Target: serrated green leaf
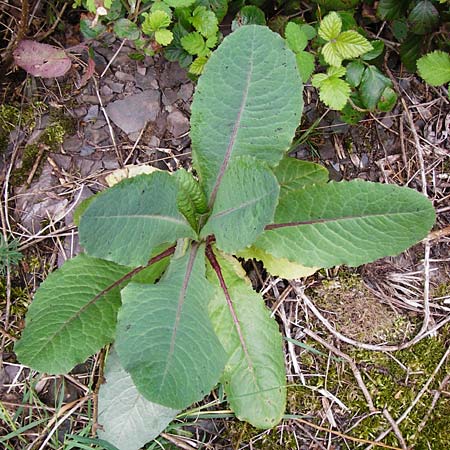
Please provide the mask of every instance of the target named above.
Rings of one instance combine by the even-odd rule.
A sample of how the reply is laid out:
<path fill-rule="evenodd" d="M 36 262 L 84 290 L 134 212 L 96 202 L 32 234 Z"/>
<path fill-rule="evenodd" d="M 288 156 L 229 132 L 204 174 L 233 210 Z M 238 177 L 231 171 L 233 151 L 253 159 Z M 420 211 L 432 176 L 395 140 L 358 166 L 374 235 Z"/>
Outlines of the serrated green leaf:
<path fill-rule="evenodd" d="M 364 64 L 359 61 L 353 61 L 347 65 L 346 68 L 347 69 L 346 74 L 346 80 L 349 84 L 350 86 L 355 88 L 358 87 L 361 81 L 363 73 L 365 68 Z"/>
<path fill-rule="evenodd" d="M 302 189 L 312 184 L 322 184 L 327 182 L 329 177 L 327 169 L 321 165 L 306 161 L 299 160 L 291 157 L 285 157 L 280 162 L 278 166 L 273 169 L 274 174 L 278 181 L 280 188 L 280 198 L 287 193 L 295 190 Z"/>
<path fill-rule="evenodd" d="M 195 238 L 195 233 L 178 210 L 176 200 L 178 191 L 175 179 L 165 172 L 156 172 L 149 175 L 142 175 L 122 181 L 99 196 L 92 201 L 82 216 L 79 229 L 80 243 L 90 255 L 112 261 L 129 266 L 137 266 L 145 264 L 148 260 L 153 248 L 164 243 L 171 243 L 180 238 L 188 237 Z"/>
<path fill-rule="evenodd" d="M 326 105 L 332 109 L 339 110 L 343 108 L 347 102 L 349 98 L 351 90 L 350 85 L 345 81 L 335 76 L 329 77 L 326 74 L 325 77 L 317 77 L 317 75 L 325 75 L 323 74 L 317 74 L 312 77 L 312 84 L 319 89 L 319 97 Z"/>
<path fill-rule="evenodd" d="M 121 18 L 115 22 L 114 27 L 114 32 L 119 38 L 126 39 L 134 40 L 140 38 L 140 33 L 139 29 L 137 25 L 131 21 L 125 18 Z"/>
<path fill-rule="evenodd" d="M 323 56 L 325 63 L 335 67 L 341 66 L 343 58 L 342 58 L 332 42 L 327 42 L 323 47 L 321 51 L 321 55 Z"/>
<path fill-rule="evenodd" d="M 326 10 L 345 10 L 354 8 L 359 2 L 360 4 L 360 0 L 312 0 Z"/>
<path fill-rule="evenodd" d="M 235 275 L 232 280 L 226 279 L 233 304 L 233 308 L 238 323 L 234 322 L 222 290 L 217 286 L 216 293 L 209 305 L 210 316 L 216 333 L 229 357 L 221 379 L 231 408 L 239 419 L 247 421 L 254 426 L 260 428 L 270 428 L 276 425 L 284 414 L 286 398 L 284 358 L 282 348 L 282 340 L 275 320 L 270 317 L 270 313 L 260 295 L 254 292 L 251 286 L 239 277 Z M 224 259 L 220 259 L 220 265 L 225 266 L 230 264 Z M 214 272 L 211 277 L 215 276 Z"/>
<path fill-rule="evenodd" d="M 205 51 L 208 51 L 205 41 L 201 34 L 197 32 L 191 32 L 181 38 L 181 45 L 189 54 L 194 55 L 200 55 L 204 56 Z"/>
<path fill-rule="evenodd" d="M 311 76 L 314 70 L 315 66 L 315 59 L 314 55 L 306 51 L 302 51 L 296 54 L 296 58 L 297 68 L 302 81 L 306 83 Z"/>
<path fill-rule="evenodd" d="M 410 31 L 416 34 L 423 35 L 429 33 L 435 29 L 439 22 L 439 13 L 431 1 L 427 0 L 420 0 L 414 7 L 410 12 L 408 16 L 407 20 L 410 26 Z"/>
<path fill-rule="evenodd" d="M 217 191 L 230 162 L 237 156 L 249 155 L 275 166 L 288 148 L 298 126 L 303 105 L 301 91 L 301 82 L 296 69 L 295 55 L 287 48 L 283 39 L 265 27 L 250 25 L 240 28 L 225 38 L 216 51 L 212 54 L 198 83 L 192 106 L 191 123 L 191 134 L 194 165 L 208 198 L 209 204 L 213 205 Z M 272 115 L 267 111 L 277 111 Z"/>
<path fill-rule="evenodd" d="M 248 5 L 242 7 L 232 22 L 231 27 L 232 31 L 236 30 L 238 27 L 252 24 L 259 25 L 265 25 L 266 21 L 264 12 L 256 6 L 252 5 Z"/>
<path fill-rule="evenodd" d="M 304 33 L 299 25 L 293 22 L 289 22 L 286 26 L 285 31 L 285 38 L 289 47 L 294 53 L 298 53 L 304 50 L 308 42 L 306 34 Z"/>
<path fill-rule="evenodd" d="M 217 18 L 219 23 L 222 22 L 227 13 L 228 9 L 228 0 L 196 0 L 196 4 L 205 6 L 206 7 L 213 11 Z"/>
<path fill-rule="evenodd" d="M 84 361 L 114 339 L 117 313 L 120 306 L 120 284 L 114 284 L 132 270 L 129 268 L 81 254 L 65 263 L 60 269 L 50 274 L 37 291 L 27 314 L 26 326 L 21 338 L 15 345 L 15 352 L 22 363 L 42 372 L 56 374 L 69 372 L 75 365 Z"/>
<path fill-rule="evenodd" d="M 411 189 L 355 180 L 350 182 L 331 183 L 313 186 L 289 194 L 280 199 L 275 218 L 275 224 L 258 238 L 254 245 L 277 257 L 284 257 L 311 267 L 330 267 L 342 264 L 357 266 L 385 256 L 396 255 L 425 237 L 435 221 L 435 215 L 431 202 L 421 194 Z"/>
<path fill-rule="evenodd" d="M 380 111 L 384 112 L 388 112 L 392 110 L 396 103 L 398 98 L 396 92 L 390 87 L 386 87 L 383 92 L 377 105 L 377 109 Z"/>
<path fill-rule="evenodd" d="M 207 9 L 203 6 L 197 6 L 192 13 L 192 17 L 191 22 L 195 29 L 206 38 L 216 35 L 218 31 L 218 22 L 217 18 L 213 12 Z"/>
<path fill-rule="evenodd" d="M 164 1 L 158 0 L 154 2 L 153 2 L 150 9 L 151 12 L 160 11 L 166 12 L 169 17 L 172 18 L 172 10 Z"/>
<path fill-rule="evenodd" d="M 342 59 L 346 59 L 355 58 L 360 56 L 374 49 L 373 48 L 369 41 L 359 33 L 353 30 L 349 30 L 341 33 L 332 44 L 331 44 L 334 50 Z"/>
<path fill-rule="evenodd" d="M 203 56 L 198 56 L 192 63 L 189 68 L 189 72 L 195 75 L 199 75 L 202 73 L 208 59 L 207 57 Z"/>
<path fill-rule="evenodd" d="M 195 2 L 195 0 L 163 0 L 166 4 L 173 8 L 186 8 L 194 4 Z"/>
<path fill-rule="evenodd" d="M 380 0 L 378 4 L 377 13 L 380 18 L 384 20 L 390 20 L 397 19 L 405 15 L 407 9 L 410 2 L 409 0 Z"/>
<path fill-rule="evenodd" d="M 195 244 L 182 257 L 173 260 L 161 281 L 155 285 L 147 285 L 131 283 L 122 291 L 122 307 L 118 316 L 117 333 L 115 347 L 123 367 L 131 376 L 138 390 L 150 401 L 176 409 L 182 409 L 201 399 L 212 389 L 219 379 L 226 361 L 226 355 L 212 327 L 207 311 L 207 305 L 214 292 L 205 277 L 205 261 L 202 249 Z M 130 347 L 136 351 L 130 352 Z"/>
<path fill-rule="evenodd" d="M 359 89 L 361 99 L 365 107 L 370 110 L 374 110 L 381 97 L 382 94 L 386 87 L 391 87 L 393 83 L 374 66 L 370 65 L 365 70 L 362 77 Z"/>
<path fill-rule="evenodd" d="M 308 40 L 310 40 L 316 37 L 317 33 L 316 29 L 312 26 L 308 24 L 301 24 L 300 27 L 302 31 L 307 37 Z"/>
<path fill-rule="evenodd" d="M 251 244 L 264 229 L 264 226 L 273 220 L 276 205 L 278 200 L 279 188 L 277 180 L 267 165 L 253 157 L 241 156 L 231 162 L 219 188 L 211 215 L 201 232 L 200 236 L 205 237 L 211 234 L 215 235 L 217 248 L 232 254 Z M 245 223 L 245 228 L 241 225 Z"/>
<path fill-rule="evenodd" d="M 158 436 L 176 416 L 179 411 L 156 404 L 145 399 L 139 392 L 134 384 L 130 375 L 124 370 L 114 349 L 110 349 L 104 373 L 105 382 L 100 387 L 98 398 L 98 427 L 97 432 L 98 436 L 114 445 L 120 450 L 132 450 L 141 448 L 145 444 Z"/>
<path fill-rule="evenodd" d="M 333 11 L 323 18 L 320 24 L 318 31 L 318 35 L 323 39 L 327 41 L 333 40 L 337 38 L 341 32 L 342 26 L 342 21 L 340 17 L 337 13 Z"/>
<path fill-rule="evenodd" d="M 150 35 L 155 32 L 161 29 L 169 26 L 171 21 L 170 17 L 165 11 L 159 10 L 149 13 L 145 13 L 141 14 L 145 17 L 145 19 L 141 26 L 143 33 Z"/>
<path fill-rule="evenodd" d="M 391 26 L 393 35 L 399 42 L 403 42 L 406 38 L 408 33 L 408 26 L 405 19 L 403 18 L 401 19 L 397 19 L 393 21 Z"/>
<path fill-rule="evenodd" d="M 329 77 L 333 77 L 340 78 L 345 76 L 346 74 L 346 68 L 341 66 L 342 67 L 338 67 L 330 66 L 327 70 L 327 76 Z"/>
<path fill-rule="evenodd" d="M 294 263 L 285 258 L 277 258 L 261 249 L 253 246 L 250 247 L 237 252 L 236 256 L 247 259 L 255 259 L 260 261 L 263 263 L 264 267 L 271 275 L 280 277 L 286 279 L 291 279 L 307 277 L 315 273 L 320 268 L 314 268 L 306 267 L 298 263 Z"/>
<path fill-rule="evenodd" d="M 417 61 L 417 67 L 419 75 L 429 84 L 433 86 L 440 86 L 450 81 L 450 54 L 442 51 L 437 50 L 422 57 Z"/>
<path fill-rule="evenodd" d="M 166 29 L 162 29 L 155 32 L 155 39 L 160 45 L 165 46 L 169 45 L 172 41 L 173 39 L 173 35 L 171 31 Z"/>
<path fill-rule="evenodd" d="M 363 54 L 361 58 L 365 61 L 367 61 L 375 59 L 383 53 L 384 49 L 384 42 L 380 40 L 373 40 L 375 41 L 370 41 L 370 43 L 373 49 L 367 53 Z"/>

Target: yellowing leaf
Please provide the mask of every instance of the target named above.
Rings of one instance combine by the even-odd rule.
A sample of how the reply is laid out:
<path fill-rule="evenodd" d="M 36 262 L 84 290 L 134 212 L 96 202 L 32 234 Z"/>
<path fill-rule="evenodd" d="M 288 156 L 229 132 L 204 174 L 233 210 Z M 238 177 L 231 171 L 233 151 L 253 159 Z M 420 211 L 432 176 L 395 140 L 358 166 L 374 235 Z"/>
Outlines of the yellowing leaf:
<path fill-rule="evenodd" d="M 171 31 L 166 29 L 162 29 L 155 32 L 155 40 L 161 45 L 165 46 L 169 45 L 172 41 L 173 39 L 173 35 Z"/>
<path fill-rule="evenodd" d="M 333 66 L 340 66 L 343 59 L 349 59 L 358 57 L 369 51 L 373 48 L 369 41 L 361 35 L 355 31 L 351 30 L 339 34 L 339 36 L 326 44 L 322 49 L 322 53 L 326 62 Z"/>
<path fill-rule="evenodd" d="M 350 85 L 345 81 L 335 76 L 318 77 L 316 74 L 312 79 L 312 84 L 319 89 L 319 95 L 321 100 L 331 109 L 340 110 L 345 106 L 349 98 L 351 90 Z M 317 74 L 321 76 L 325 74 Z"/>
<path fill-rule="evenodd" d="M 318 32 L 319 36 L 325 40 L 330 41 L 337 38 L 341 32 L 342 26 L 342 21 L 339 15 L 335 12 L 331 12 L 321 21 Z"/>
<path fill-rule="evenodd" d="M 277 258 L 261 249 L 253 246 L 247 248 L 238 252 L 237 256 L 247 259 L 255 259 L 261 261 L 269 273 L 275 276 L 287 279 L 292 279 L 310 276 L 320 269 L 316 268 L 307 267 L 297 263 L 292 262 L 285 258 Z"/>
<path fill-rule="evenodd" d="M 203 56 L 198 56 L 192 63 L 189 68 L 189 73 L 191 73 L 195 75 L 200 75 L 203 71 L 203 69 L 208 59 L 207 57 Z"/>
<path fill-rule="evenodd" d="M 142 15 L 146 17 L 142 25 L 142 30 L 144 34 L 150 35 L 156 31 L 160 30 L 161 28 L 165 28 L 169 26 L 171 21 L 170 17 L 165 11 L 159 10 L 149 13 L 143 13 Z"/>
<path fill-rule="evenodd" d="M 109 187 L 111 187 L 123 180 L 123 179 L 130 178 L 143 174 L 149 174 L 160 170 L 152 166 L 144 165 L 127 165 L 122 168 L 114 170 L 112 173 L 105 177 L 105 180 Z"/>

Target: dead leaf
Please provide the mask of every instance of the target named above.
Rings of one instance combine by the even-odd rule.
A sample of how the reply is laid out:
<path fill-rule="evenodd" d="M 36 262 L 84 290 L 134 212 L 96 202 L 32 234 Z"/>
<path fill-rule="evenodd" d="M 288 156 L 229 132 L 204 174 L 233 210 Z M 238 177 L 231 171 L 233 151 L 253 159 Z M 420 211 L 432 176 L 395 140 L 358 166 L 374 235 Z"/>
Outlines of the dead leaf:
<path fill-rule="evenodd" d="M 64 75 L 70 68 L 72 63 L 64 50 L 51 45 L 41 43 L 30 40 L 22 40 L 18 45 L 13 54 L 14 59 L 16 64 L 32 75 L 44 78 L 52 78 Z"/>

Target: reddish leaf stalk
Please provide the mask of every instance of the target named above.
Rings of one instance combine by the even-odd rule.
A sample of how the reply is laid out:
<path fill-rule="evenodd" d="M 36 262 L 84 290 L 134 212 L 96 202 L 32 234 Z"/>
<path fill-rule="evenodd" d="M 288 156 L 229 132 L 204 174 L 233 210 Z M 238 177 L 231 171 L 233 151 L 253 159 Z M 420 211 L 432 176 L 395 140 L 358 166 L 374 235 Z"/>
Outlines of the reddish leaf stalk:
<path fill-rule="evenodd" d="M 207 258 L 216 274 L 220 285 L 224 293 L 227 304 L 241 344 L 243 350 L 246 358 L 250 367 L 252 367 L 251 361 L 246 344 L 239 321 L 236 314 L 232 300 L 230 296 L 228 288 L 224 279 L 222 271 L 219 263 L 212 249 L 211 243 L 215 241 L 215 238 L 212 236 L 208 236 L 206 244 L 206 249 L 205 253 Z"/>

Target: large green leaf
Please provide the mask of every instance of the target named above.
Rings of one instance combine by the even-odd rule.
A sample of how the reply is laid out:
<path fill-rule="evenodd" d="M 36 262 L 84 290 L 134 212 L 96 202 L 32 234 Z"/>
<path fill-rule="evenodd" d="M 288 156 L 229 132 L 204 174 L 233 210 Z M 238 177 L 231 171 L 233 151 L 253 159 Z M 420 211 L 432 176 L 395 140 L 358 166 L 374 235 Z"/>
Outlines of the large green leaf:
<path fill-rule="evenodd" d="M 396 186 L 379 184 L 357 180 L 350 182 L 344 182 L 313 186 L 288 194 L 281 199 L 275 216 L 275 225 L 270 226 L 256 241 L 255 246 L 263 249 L 277 257 L 283 257 L 310 267 L 329 267 L 341 264 L 356 266 L 372 261 L 380 257 L 397 254 L 424 238 L 434 223 L 435 216 L 432 204 L 421 194 L 413 190 Z"/>
<path fill-rule="evenodd" d="M 175 178 L 164 172 L 156 172 L 149 175 L 142 175 L 124 180 L 95 198 L 89 205 L 83 214 L 80 223 L 79 232 L 81 245 L 85 248 L 88 254 L 129 266 L 136 266 L 145 264 L 148 260 L 153 248 L 164 243 L 171 243 L 182 237 L 195 237 L 195 233 L 177 209 L 177 186 Z"/>
<path fill-rule="evenodd" d="M 306 161 L 299 160 L 291 157 L 287 157 L 282 159 L 277 167 L 273 171 L 277 179 L 280 186 L 280 197 L 288 193 L 289 192 L 301 189 L 312 184 L 322 184 L 327 182 L 329 177 L 327 169 L 321 165 Z"/>
<path fill-rule="evenodd" d="M 207 311 L 208 303 L 213 294 L 213 289 L 205 277 L 205 265 L 204 256 L 196 244 L 182 257 L 173 260 L 161 281 L 155 285 L 147 285 L 131 283 L 121 292 L 123 305 L 118 316 L 116 349 L 125 370 L 130 373 L 137 388 L 148 400 L 173 408 L 182 409 L 204 397 L 218 381 L 226 360 L 225 353 L 213 330 Z"/>
<path fill-rule="evenodd" d="M 159 435 L 173 419 L 179 411 L 150 402 L 141 395 L 135 386 L 130 376 L 122 367 L 116 352 L 113 348 L 108 356 L 104 374 L 105 381 L 100 388 L 98 398 L 98 436 L 112 444 L 120 450 L 138 450 L 145 444 Z"/>
<path fill-rule="evenodd" d="M 215 234 L 217 246 L 228 253 L 233 253 L 251 244 L 263 231 L 265 226 L 273 220 L 276 206 L 278 201 L 279 187 L 277 180 L 265 163 L 248 156 L 244 156 L 236 158 L 231 162 L 219 188 L 212 213 L 201 233 L 201 237 L 205 237 L 211 234 Z"/>
<path fill-rule="evenodd" d="M 120 288 L 124 284 L 119 282 L 131 269 L 98 259 L 92 258 L 82 254 L 68 261 L 58 270 L 49 275 L 37 291 L 27 314 L 26 327 L 19 342 L 15 346 L 15 352 L 22 363 L 40 371 L 54 374 L 68 372 L 77 364 L 83 362 L 102 347 L 114 339 L 117 312 L 120 307 Z"/>
<path fill-rule="evenodd" d="M 281 419 L 285 409 L 286 394 L 285 385 L 285 370 L 281 336 L 276 323 L 265 306 L 261 296 L 253 291 L 250 283 L 245 281 L 236 274 L 233 275 L 233 265 L 221 257 L 219 262 L 229 276 L 225 277 L 233 307 L 233 313 L 238 321 L 234 320 L 222 289 L 217 286 L 217 291 L 209 306 L 210 315 L 216 332 L 229 357 L 222 377 L 222 381 L 230 406 L 238 418 L 247 421 L 257 428 L 270 428 L 276 425 Z M 210 274 L 212 280 L 216 273 Z"/>
<path fill-rule="evenodd" d="M 239 28 L 226 38 L 210 58 L 198 83 L 192 107 L 191 124 L 191 132 L 194 166 L 206 191 L 210 207 L 214 204 L 215 198 L 229 164 L 237 156 L 250 155 L 274 165 L 280 160 L 283 154 L 288 148 L 299 122 L 303 104 L 301 93 L 301 82 L 296 69 L 295 55 L 287 48 L 283 39 L 265 27 L 254 25 L 249 25 Z"/>
<path fill-rule="evenodd" d="M 437 50 L 431 53 L 426 54 L 417 61 L 417 66 L 419 74 L 427 83 L 433 86 L 438 86 L 448 82 L 450 82 L 450 54 L 442 51 Z"/>
<path fill-rule="evenodd" d="M 399 18 L 405 14 L 410 0 L 380 0 L 378 4 L 377 13 L 382 19 L 389 20 L 395 19 Z"/>
<path fill-rule="evenodd" d="M 362 76 L 359 90 L 360 92 L 360 97 L 363 102 L 364 106 L 370 110 L 374 110 L 376 107 L 386 87 L 391 87 L 392 83 L 378 68 L 370 64 L 364 71 Z"/>
<path fill-rule="evenodd" d="M 407 19 L 409 23 L 410 27 L 410 31 L 416 34 L 423 35 L 431 32 L 438 25 L 439 21 L 439 13 L 435 6 L 428 0 L 420 0 L 414 7 L 410 12 Z"/>

